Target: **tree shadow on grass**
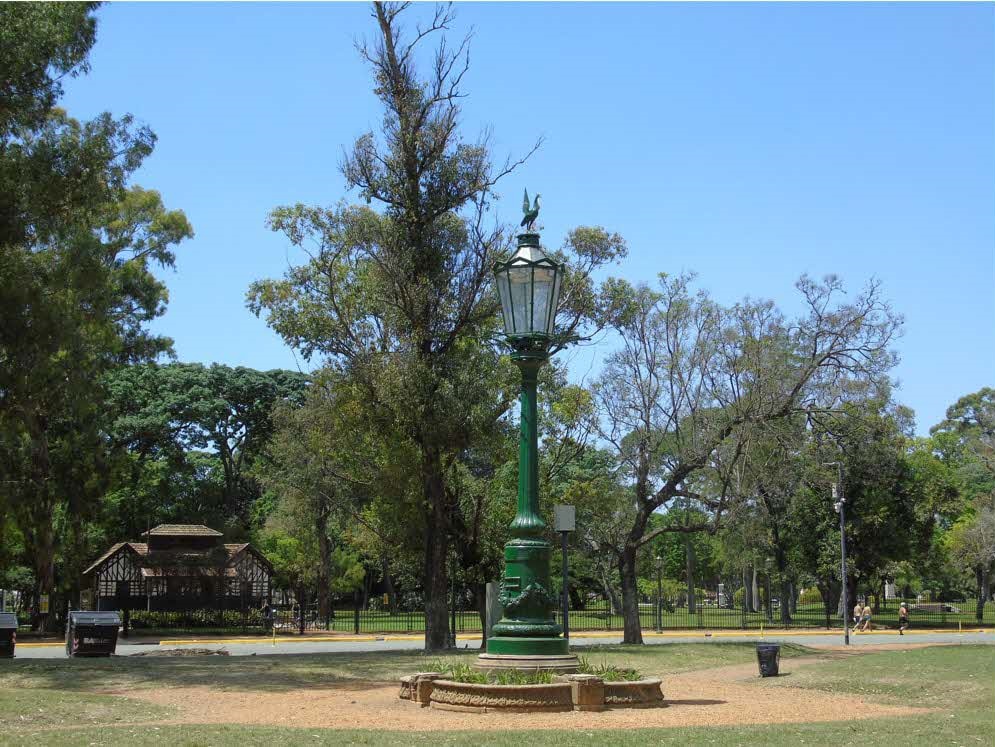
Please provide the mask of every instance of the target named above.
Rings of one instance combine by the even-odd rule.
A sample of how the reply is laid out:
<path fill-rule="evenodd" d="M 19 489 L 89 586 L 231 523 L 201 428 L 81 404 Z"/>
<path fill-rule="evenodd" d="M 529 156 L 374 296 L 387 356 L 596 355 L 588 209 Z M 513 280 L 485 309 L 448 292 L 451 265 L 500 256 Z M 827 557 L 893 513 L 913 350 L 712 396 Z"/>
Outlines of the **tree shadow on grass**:
<path fill-rule="evenodd" d="M 394 683 L 401 675 L 423 670 L 440 656 L 434 654 L 389 651 L 376 652 L 258 655 L 254 656 L 152 657 L 116 657 L 105 659 L 40 659 L 15 661 L 0 668 L 0 688 L 25 687 L 80 691 L 114 691 L 126 694 L 128 689 L 147 689 L 155 687 L 186 687 L 209 686 L 217 689 L 282 691 L 301 688 L 327 687 L 352 683 Z M 477 651 L 447 652 L 446 657 L 473 658 Z"/>
<path fill-rule="evenodd" d="M 126 695 L 129 689 L 208 686 L 216 689 L 277 692 L 303 688 L 335 687 L 350 683 L 395 683 L 403 675 L 431 669 L 440 659 L 473 662 L 479 651 L 475 649 L 459 649 L 440 653 L 400 651 L 259 654 L 248 656 L 117 657 L 103 659 L 31 659 L 15 660 L 0 666 L 0 688 L 21 687 L 90 692 L 114 691 Z M 715 642 L 706 644 L 657 644 L 640 647 L 601 646 L 576 650 L 596 665 L 603 661 L 636 668 L 645 675 L 658 675 L 748 661 L 753 655 L 752 644 Z M 782 656 L 791 652 L 782 646 Z"/>

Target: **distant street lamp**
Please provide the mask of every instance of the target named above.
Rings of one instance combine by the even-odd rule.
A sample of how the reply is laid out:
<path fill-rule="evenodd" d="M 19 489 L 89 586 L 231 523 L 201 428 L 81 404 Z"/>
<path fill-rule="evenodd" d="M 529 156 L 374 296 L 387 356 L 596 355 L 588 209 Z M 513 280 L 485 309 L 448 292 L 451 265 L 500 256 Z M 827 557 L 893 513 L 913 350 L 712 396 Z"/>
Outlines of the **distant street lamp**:
<path fill-rule="evenodd" d="M 660 556 L 656 556 L 655 561 L 657 588 L 656 621 L 656 633 L 662 633 L 662 573 L 663 561 Z"/>
<path fill-rule="evenodd" d="M 499 599 L 504 612 L 487 641 L 487 653 L 481 655 L 477 665 L 482 668 L 577 669 L 577 659 L 568 655 L 568 643 L 553 616 L 556 598 L 551 589 L 550 576 L 551 547 L 544 537 L 547 527 L 538 512 L 537 373 L 549 357 L 549 348 L 554 338 L 555 318 L 564 272 L 563 266 L 548 257 L 541 247 L 539 234 L 532 229 L 539 210 L 537 206 L 527 212 L 523 221 L 526 231 L 518 236 L 517 251 L 510 259 L 495 266 L 495 283 L 501 304 L 505 335 L 512 349 L 511 359 L 522 371 L 518 496 L 516 515 L 510 526 L 511 536 L 504 549 L 505 568 Z"/>
<path fill-rule="evenodd" d="M 834 503 L 834 509 L 839 513 L 841 541 L 841 561 L 842 605 L 844 644 L 849 646 L 849 604 L 847 588 L 847 559 L 845 525 L 845 499 L 843 491 L 842 462 L 836 462 L 824 463 L 824 466 L 835 466 L 837 470 L 837 481 L 831 485 L 831 493 Z"/>

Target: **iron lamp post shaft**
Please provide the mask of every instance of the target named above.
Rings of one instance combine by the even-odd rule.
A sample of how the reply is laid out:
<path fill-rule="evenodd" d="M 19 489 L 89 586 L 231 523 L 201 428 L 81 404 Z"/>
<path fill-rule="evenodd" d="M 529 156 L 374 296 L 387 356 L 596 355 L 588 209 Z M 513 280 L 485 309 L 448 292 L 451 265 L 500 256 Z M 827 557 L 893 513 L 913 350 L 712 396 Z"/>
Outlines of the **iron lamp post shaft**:
<path fill-rule="evenodd" d="M 569 641 L 569 592 L 568 569 L 568 531 L 561 531 L 562 571 L 562 616 L 563 638 Z"/>
<path fill-rule="evenodd" d="M 844 623 L 844 644 L 848 646 L 850 642 L 849 637 L 849 621 L 847 618 L 849 611 L 849 605 L 847 584 L 848 580 L 846 539 L 845 522 L 845 501 L 842 495 L 842 484 L 840 481 L 840 510 L 841 558 L 842 596 Z"/>
<path fill-rule="evenodd" d="M 824 466 L 835 466 L 837 471 L 837 480 L 833 488 L 833 495 L 839 515 L 840 538 L 841 544 L 841 598 L 844 635 L 844 645 L 848 646 L 850 642 L 849 604 L 847 582 L 848 577 L 845 520 L 845 497 L 843 488 L 842 469 L 842 462 L 825 463 Z"/>
<path fill-rule="evenodd" d="M 518 491 L 517 512 L 511 526 L 513 536 L 522 537 L 541 535 L 546 526 L 539 514 L 538 497 L 538 445 L 537 416 L 537 387 L 538 369 L 548 360 L 544 350 L 541 354 L 515 355 L 513 359 L 520 369 L 522 379 L 520 399 L 521 412 L 520 423 Z"/>

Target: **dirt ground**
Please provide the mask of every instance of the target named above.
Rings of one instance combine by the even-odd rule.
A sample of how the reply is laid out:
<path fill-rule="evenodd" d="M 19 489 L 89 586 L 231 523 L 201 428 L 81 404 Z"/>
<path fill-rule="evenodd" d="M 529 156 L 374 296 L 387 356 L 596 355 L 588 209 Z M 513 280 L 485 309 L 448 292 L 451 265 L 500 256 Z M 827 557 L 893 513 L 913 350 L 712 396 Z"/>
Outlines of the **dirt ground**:
<path fill-rule="evenodd" d="M 179 708 L 180 716 L 173 723 L 228 723 L 352 729 L 437 730 L 538 729 L 595 729 L 733 725 L 848 720 L 925 713 L 926 709 L 868 703 L 859 697 L 792 687 L 781 678 L 776 686 L 757 677 L 755 663 L 666 676 L 663 689 L 668 707 L 652 709 L 617 709 L 598 713 L 578 712 L 531 714 L 475 714 L 436 710 L 398 699 L 398 685 L 381 683 L 353 683 L 326 688 L 274 693 L 217 690 L 206 687 L 171 688 L 113 693 Z M 789 675 L 793 669 L 815 663 L 819 659 L 788 659 L 781 662 L 781 673 Z"/>

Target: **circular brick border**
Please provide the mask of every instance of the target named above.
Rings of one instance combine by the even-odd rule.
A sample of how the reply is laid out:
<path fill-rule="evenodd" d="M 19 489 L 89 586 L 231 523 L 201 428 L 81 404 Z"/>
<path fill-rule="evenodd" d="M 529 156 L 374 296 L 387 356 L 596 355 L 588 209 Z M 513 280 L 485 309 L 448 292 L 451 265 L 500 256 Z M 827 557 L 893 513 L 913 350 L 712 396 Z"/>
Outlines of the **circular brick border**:
<path fill-rule="evenodd" d="M 415 701 L 423 707 L 430 706 L 436 709 L 469 712 L 524 712 L 599 711 L 608 708 L 649 708 L 666 706 L 662 692 L 662 680 L 655 678 L 633 681 L 604 682 L 601 678 L 593 675 L 560 675 L 555 682 L 547 684 L 511 685 L 464 683 L 444 679 L 440 673 L 420 673 L 402 678 L 399 698 Z"/>

